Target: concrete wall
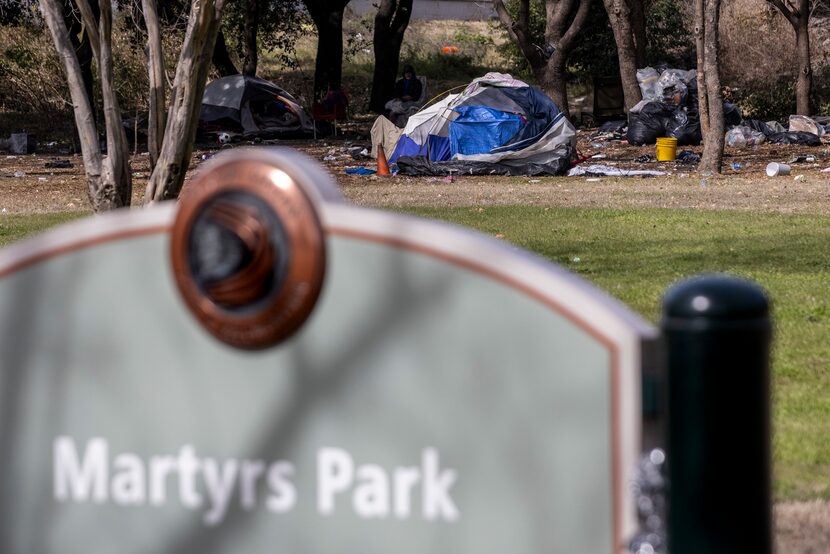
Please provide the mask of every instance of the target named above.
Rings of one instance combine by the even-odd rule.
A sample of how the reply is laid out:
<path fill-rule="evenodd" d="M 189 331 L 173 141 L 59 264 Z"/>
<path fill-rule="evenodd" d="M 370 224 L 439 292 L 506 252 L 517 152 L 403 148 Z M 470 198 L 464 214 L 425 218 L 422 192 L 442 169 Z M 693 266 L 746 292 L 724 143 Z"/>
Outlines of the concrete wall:
<path fill-rule="evenodd" d="M 432 20 L 486 20 L 496 16 L 490 0 L 413 0 L 413 19 Z M 378 0 L 351 0 L 346 8 L 361 16 L 368 12 L 373 13 L 377 10 L 372 4 Z"/>

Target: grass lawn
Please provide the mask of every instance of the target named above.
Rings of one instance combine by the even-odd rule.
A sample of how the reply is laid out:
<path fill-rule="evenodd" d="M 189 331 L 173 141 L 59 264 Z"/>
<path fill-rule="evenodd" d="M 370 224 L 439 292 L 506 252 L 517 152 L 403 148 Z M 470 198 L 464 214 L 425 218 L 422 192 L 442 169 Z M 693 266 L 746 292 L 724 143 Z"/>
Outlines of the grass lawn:
<path fill-rule="evenodd" d="M 79 212 L 65 212 L 61 213 L 52 213 L 27 215 L 13 214 L 4 214 L 0 215 L 0 247 L 11 243 L 24 237 L 44 230 L 50 227 L 89 215 L 89 213 Z"/>
<path fill-rule="evenodd" d="M 727 272 L 759 282 L 772 298 L 775 327 L 773 363 L 774 385 L 774 430 L 775 490 L 777 499 L 830 498 L 830 217 L 691 210 L 618 210 L 527 207 L 457 208 L 453 209 L 416 209 L 408 212 L 465 225 L 524 247 L 572 270 L 618 298 L 654 323 L 658 322 L 662 292 L 676 280 L 701 272 Z"/>
<path fill-rule="evenodd" d="M 775 488 L 777 499 L 830 498 L 830 290 L 830 217 L 798 216 L 728 211 L 634 209 L 618 210 L 532 207 L 505 207 L 405 210 L 412 213 L 465 225 L 524 247 L 572 270 L 618 298 L 655 324 L 659 317 L 661 295 L 670 284 L 686 276 L 709 271 L 727 272 L 759 282 L 771 295 L 775 320 L 774 383 L 775 404 L 774 429 Z M 83 214 L 0 215 L 0 246 Z"/>

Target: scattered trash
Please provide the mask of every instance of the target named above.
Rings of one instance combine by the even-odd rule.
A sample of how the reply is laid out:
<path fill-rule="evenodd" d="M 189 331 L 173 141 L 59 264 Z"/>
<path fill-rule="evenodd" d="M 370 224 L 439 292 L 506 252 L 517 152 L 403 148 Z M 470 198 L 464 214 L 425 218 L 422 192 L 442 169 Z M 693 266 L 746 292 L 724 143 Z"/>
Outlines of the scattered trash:
<path fill-rule="evenodd" d="M 698 182 L 702 186 L 708 186 L 710 183 L 709 179 L 702 179 Z"/>
<path fill-rule="evenodd" d="M 590 177 L 615 176 L 619 177 L 626 176 L 657 176 L 666 175 L 666 172 L 649 170 L 629 170 L 617 168 L 606 165 L 601 165 L 597 164 L 587 166 L 583 165 L 577 166 L 573 168 L 568 172 L 567 176 L 586 176 Z"/>
<path fill-rule="evenodd" d="M 824 134 L 824 127 L 809 117 L 802 115 L 789 115 L 789 127 L 788 131 L 793 132 L 804 132 L 814 134 L 820 137 Z"/>
<path fill-rule="evenodd" d="M 322 158 L 323 161 L 336 161 L 336 156 L 329 154 Z"/>
<path fill-rule="evenodd" d="M 19 156 L 12 155 L 8 155 L 7 154 L 6 159 L 17 159 L 18 157 Z"/>
<path fill-rule="evenodd" d="M 355 168 L 347 168 L 343 171 L 347 174 L 358 175 L 368 175 L 375 174 L 376 170 L 369 169 L 362 166 Z"/>
<path fill-rule="evenodd" d="M 787 164 L 775 162 L 770 162 L 766 168 L 766 173 L 769 177 L 790 175 L 791 167 Z"/>
<path fill-rule="evenodd" d="M 605 143 L 596 143 L 592 144 L 593 149 L 594 148 L 603 148 L 607 146 L 607 144 Z"/>
<path fill-rule="evenodd" d="M 198 156 L 197 157 L 202 160 L 207 160 L 213 157 L 215 155 L 212 153 L 205 153 Z"/>
<path fill-rule="evenodd" d="M 735 170 L 741 169 L 744 167 L 739 163 L 734 163 L 730 166 Z"/>
<path fill-rule="evenodd" d="M 802 174 L 801 174 L 794 177 L 794 181 L 803 181 L 805 178 L 806 177 Z"/>
<path fill-rule="evenodd" d="M 788 164 L 797 163 L 812 163 L 816 161 L 815 156 L 811 155 L 799 155 L 795 156 L 787 162 Z"/>
<path fill-rule="evenodd" d="M 700 155 L 688 150 L 684 150 L 679 153 L 676 158 L 676 162 L 683 164 L 695 164 L 699 163 L 700 159 Z"/>
<path fill-rule="evenodd" d="M 345 149 L 352 158 L 356 160 L 371 159 L 371 156 L 368 148 L 364 146 L 356 145 L 358 146 L 352 146 Z"/>
<path fill-rule="evenodd" d="M 591 159 L 606 159 L 608 156 L 605 154 L 596 154 L 592 156 L 591 155 Z"/>
<path fill-rule="evenodd" d="M 68 160 L 54 160 L 49 162 L 45 163 L 45 168 L 71 168 L 73 167 L 72 163 Z"/>
<path fill-rule="evenodd" d="M 14 173 L 14 177 L 20 178 L 21 177 L 25 177 L 26 175 L 26 173 L 21 171 L 18 171 Z"/>
<path fill-rule="evenodd" d="M 542 181 L 538 179 L 537 179 L 532 179 L 527 182 L 532 183 L 538 183 Z"/>
<path fill-rule="evenodd" d="M 727 132 L 725 138 L 726 144 L 731 147 L 744 148 L 742 147 L 753 146 L 764 143 L 766 140 L 766 136 L 761 132 L 755 130 L 747 126 L 740 125 L 735 127 L 734 127 Z"/>
<path fill-rule="evenodd" d="M 826 168 L 820 171 L 823 173 L 830 173 L 830 167 L 829 167 L 827 168 Z"/>
<path fill-rule="evenodd" d="M 819 136 L 815 134 L 807 132 L 781 132 L 768 137 L 768 142 L 775 144 L 798 144 L 808 146 L 819 146 L 821 143 Z"/>
<path fill-rule="evenodd" d="M 655 162 L 657 161 L 655 156 L 651 155 L 643 155 L 635 159 L 635 162 L 642 163 L 650 163 Z"/>
<path fill-rule="evenodd" d="M 38 177 L 38 181 L 47 181 L 47 177 Z"/>
<path fill-rule="evenodd" d="M 588 178 L 587 177 L 586 182 L 600 182 L 601 180 L 601 178 L 598 178 L 594 177 L 592 178 Z"/>
<path fill-rule="evenodd" d="M 578 257 L 573 257 L 571 262 L 578 263 L 582 260 Z"/>
<path fill-rule="evenodd" d="M 7 209 L 6 208 L 2 208 L 2 210 L 0 210 L 0 213 L 7 213 Z"/>
<path fill-rule="evenodd" d="M 450 175 L 443 177 L 441 180 L 444 182 L 452 183 L 455 182 L 456 179 L 454 175 Z"/>

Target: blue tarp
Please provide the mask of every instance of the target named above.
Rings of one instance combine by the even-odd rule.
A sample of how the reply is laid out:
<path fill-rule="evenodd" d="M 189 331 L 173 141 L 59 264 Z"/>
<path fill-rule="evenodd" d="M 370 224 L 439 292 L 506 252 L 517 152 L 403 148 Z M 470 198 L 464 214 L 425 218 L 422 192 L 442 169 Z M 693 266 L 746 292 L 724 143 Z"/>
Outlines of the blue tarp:
<path fill-rule="evenodd" d="M 489 153 L 493 149 L 506 143 L 520 131 L 524 124 L 522 118 L 518 115 L 482 106 L 462 106 L 454 109 L 460 115 L 449 124 L 449 138 L 451 155 L 460 154 L 468 155 Z"/>
<path fill-rule="evenodd" d="M 449 160 L 451 156 L 450 146 L 450 142 L 448 138 L 434 135 L 428 135 L 427 142 L 423 145 L 419 145 L 408 136 L 402 135 L 392 156 L 388 159 L 388 163 L 395 164 L 400 156 L 423 156 L 432 161 L 440 161 Z"/>

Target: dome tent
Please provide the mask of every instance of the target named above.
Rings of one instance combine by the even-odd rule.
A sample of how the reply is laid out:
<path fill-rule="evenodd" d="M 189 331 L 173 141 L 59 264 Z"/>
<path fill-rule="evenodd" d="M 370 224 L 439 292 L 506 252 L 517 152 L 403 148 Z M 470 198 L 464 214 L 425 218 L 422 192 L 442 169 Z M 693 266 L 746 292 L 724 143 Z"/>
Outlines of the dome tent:
<path fill-rule="evenodd" d="M 313 121 L 293 96 L 272 82 L 255 77 L 240 75 L 233 75 L 214 80 L 206 86 L 203 96 L 199 124 L 201 132 L 224 131 L 251 136 L 276 135 L 299 135 L 313 132 Z"/>
<path fill-rule="evenodd" d="M 402 174 L 542 174 L 561 175 L 568 170 L 575 148 L 575 129 L 549 97 L 537 89 L 506 74 L 488 73 L 483 77 L 473 80 L 462 93 L 449 96 L 411 116 L 389 161 L 397 164 Z"/>

